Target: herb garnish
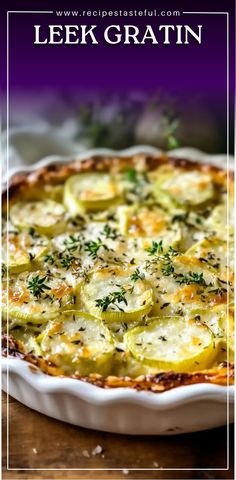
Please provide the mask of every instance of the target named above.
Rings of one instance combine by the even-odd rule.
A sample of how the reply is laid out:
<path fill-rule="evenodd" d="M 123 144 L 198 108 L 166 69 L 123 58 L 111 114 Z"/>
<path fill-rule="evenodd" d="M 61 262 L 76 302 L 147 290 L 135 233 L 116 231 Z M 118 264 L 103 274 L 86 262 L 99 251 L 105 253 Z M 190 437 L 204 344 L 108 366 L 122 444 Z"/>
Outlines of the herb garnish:
<path fill-rule="evenodd" d="M 220 287 L 222 288 L 217 288 L 209 291 L 209 293 L 215 293 L 216 295 L 223 296 L 227 293 L 227 289 Z"/>
<path fill-rule="evenodd" d="M 5 263 L 2 263 L 1 268 L 1 273 L 3 277 L 7 271 L 7 267 Z"/>
<path fill-rule="evenodd" d="M 176 282 L 180 284 L 180 285 L 184 284 L 188 285 L 193 284 L 197 284 L 205 286 L 206 284 L 206 282 L 203 276 L 203 273 L 189 272 L 189 273 L 185 275 L 181 274 L 178 275 L 178 278 L 176 278 Z"/>
<path fill-rule="evenodd" d="M 73 256 L 71 256 L 67 254 L 67 255 L 64 256 L 61 260 L 61 262 L 60 262 L 63 268 L 69 269 L 69 268 L 74 261 L 75 261 L 75 257 Z"/>
<path fill-rule="evenodd" d="M 97 257 L 98 252 L 101 247 L 102 247 L 106 250 L 109 250 L 107 246 L 104 244 L 102 242 L 100 238 L 98 238 L 97 241 L 86 242 L 85 245 L 85 251 L 87 251 L 90 257 L 91 256 L 94 261 Z"/>
<path fill-rule="evenodd" d="M 159 242 L 153 241 L 152 241 L 152 246 L 144 250 L 146 251 L 150 254 L 148 255 L 153 255 L 163 253 L 163 242 L 161 239 Z"/>
<path fill-rule="evenodd" d="M 161 336 L 159 337 L 158 338 L 158 339 L 163 341 L 167 341 L 167 338 L 165 336 Z"/>
<path fill-rule="evenodd" d="M 65 249 L 72 252 L 76 250 L 79 246 L 80 248 L 81 240 L 81 236 L 76 237 L 72 235 L 69 235 L 69 238 L 65 240 L 64 241 Z"/>
<path fill-rule="evenodd" d="M 188 213 L 181 214 L 177 214 L 172 217 L 172 223 L 179 222 L 187 223 L 186 222 L 187 218 L 188 220 L 189 213 L 187 212 Z"/>
<path fill-rule="evenodd" d="M 142 280 L 146 277 L 145 276 L 143 272 L 139 272 L 141 271 L 137 268 L 134 272 L 130 277 L 130 279 L 134 282 L 135 282 L 140 279 Z"/>
<path fill-rule="evenodd" d="M 152 241 L 152 246 L 145 250 L 149 252 L 149 255 L 157 255 L 159 260 L 164 262 L 164 267 L 163 265 L 162 271 L 165 276 L 168 276 L 174 273 L 174 268 L 171 264 L 171 258 L 178 255 L 180 253 L 171 246 L 170 245 L 166 253 L 163 253 L 163 249 L 162 240 L 158 242 Z"/>
<path fill-rule="evenodd" d="M 179 255 L 179 252 L 171 246 L 169 246 L 168 250 L 163 256 L 164 258 L 169 260 L 171 257 Z"/>
<path fill-rule="evenodd" d="M 28 232 L 30 236 L 31 236 L 35 239 L 40 237 L 40 235 L 34 228 L 30 227 Z"/>
<path fill-rule="evenodd" d="M 45 256 L 44 261 L 49 263 L 52 264 L 55 262 L 55 257 L 52 256 L 54 255 L 49 254 Z"/>
<path fill-rule="evenodd" d="M 102 311 L 106 311 L 111 304 L 112 304 L 117 307 L 120 311 L 124 311 L 123 310 L 118 304 L 124 302 L 126 306 L 128 304 L 126 299 L 125 296 L 127 292 L 126 291 L 122 286 L 121 289 L 118 291 L 113 292 L 106 296 L 102 298 L 98 299 L 95 300 L 96 304 L 97 307 L 101 307 Z"/>
<path fill-rule="evenodd" d="M 117 237 L 117 233 L 116 229 L 112 229 L 109 224 L 105 224 L 102 234 L 106 237 L 104 238 L 116 239 Z"/>
<path fill-rule="evenodd" d="M 150 182 L 146 172 L 139 172 L 134 169 L 135 168 L 131 168 L 126 171 L 125 175 L 125 179 L 130 183 L 130 187 L 128 187 L 128 191 L 126 192 L 127 196 L 126 200 L 128 204 L 133 203 L 134 201 L 139 203 L 139 202 L 150 199 L 149 198 L 149 193 L 151 199 L 153 198 L 151 193 L 148 190 L 148 193 L 144 187 Z M 134 199 L 133 195 L 134 197 L 135 195 L 135 201 Z"/>
<path fill-rule="evenodd" d="M 174 269 L 173 265 L 170 264 L 172 263 L 169 263 L 162 268 L 162 272 L 164 275 L 165 276 L 170 276 L 173 272 L 174 274 Z"/>
<path fill-rule="evenodd" d="M 162 272 L 164 276 L 169 276 L 175 272 L 174 268 L 171 262 L 172 257 L 179 255 L 179 252 L 176 250 L 171 246 L 169 246 L 168 251 L 164 254 L 162 255 L 160 259 L 164 261 L 165 264 L 164 265 L 162 269 Z"/>
<path fill-rule="evenodd" d="M 44 283 L 47 279 L 47 276 L 41 277 L 41 279 L 39 275 L 35 275 L 37 276 L 32 277 L 30 281 L 28 283 L 27 288 L 31 291 L 29 292 L 37 298 L 40 298 L 42 294 L 46 290 L 50 290 L 50 287 Z"/>
<path fill-rule="evenodd" d="M 127 181 L 131 182 L 136 183 L 138 179 L 137 178 L 137 171 L 135 169 L 131 168 L 126 171 L 126 177 Z"/>

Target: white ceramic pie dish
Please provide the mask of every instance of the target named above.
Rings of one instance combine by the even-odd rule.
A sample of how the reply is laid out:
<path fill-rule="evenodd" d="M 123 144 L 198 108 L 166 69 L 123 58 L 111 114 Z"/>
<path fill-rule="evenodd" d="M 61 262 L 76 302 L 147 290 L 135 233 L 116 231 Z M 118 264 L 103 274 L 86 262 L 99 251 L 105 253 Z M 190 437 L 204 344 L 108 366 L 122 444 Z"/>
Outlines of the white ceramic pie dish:
<path fill-rule="evenodd" d="M 127 388 L 105 389 L 74 379 L 49 376 L 34 368 L 26 362 L 19 359 L 10 359 L 3 359 L 3 389 L 22 403 L 35 410 L 57 419 L 80 426 L 93 429 L 124 434 L 152 435 L 157 434 L 166 435 L 197 431 L 212 428 L 223 425 L 233 420 L 233 387 L 225 387 L 208 384 L 198 384 L 180 387 L 158 394 L 150 392 L 140 392 Z"/>
<path fill-rule="evenodd" d="M 233 421 L 233 408 L 234 386 L 226 387 L 209 384 L 198 384 L 180 387 L 158 394 L 150 392 L 141 392 L 128 388 L 105 389 L 74 379 L 48 376 L 25 361 L 13 358 L 3 358 L 2 363 L 3 368 L 2 383 L 5 391 L 22 403 L 35 410 L 54 418 L 76 425 L 88 428 L 117 433 L 145 435 L 163 435 L 176 434 L 197 431 L 217 427 Z M 139 146 L 124 150 L 119 152 L 107 149 L 96 149 L 81 153 L 75 157 L 82 160 L 93 155 L 125 156 L 145 153 L 150 155 L 160 153 L 156 148 L 145 146 Z M 183 148 L 171 152 L 171 156 L 183 156 L 190 159 L 220 165 L 226 164 L 226 155 L 207 155 L 194 149 Z M 16 167 L 8 171 L 8 178 L 17 173 L 28 172 L 53 163 L 65 163 L 71 161 L 75 156 L 66 157 L 54 155 L 43 159 L 35 165 Z"/>

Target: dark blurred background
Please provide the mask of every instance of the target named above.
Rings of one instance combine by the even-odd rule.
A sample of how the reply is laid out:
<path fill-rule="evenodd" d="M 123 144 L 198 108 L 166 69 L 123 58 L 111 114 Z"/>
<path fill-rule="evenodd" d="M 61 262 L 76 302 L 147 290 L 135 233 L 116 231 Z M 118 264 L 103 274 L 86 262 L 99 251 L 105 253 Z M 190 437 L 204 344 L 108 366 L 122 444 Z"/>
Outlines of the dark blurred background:
<path fill-rule="evenodd" d="M 36 130 L 42 128 L 50 129 L 66 141 L 79 145 L 83 148 L 103 147 L 122 149 L 134 145 L 145 144 L 152 145 L 165 150 L 188 146 L 197 148 L 208 153 L 226 153 L 226 107 L 224 112 L 213 99 L 207 101 L 202 95 L 185 96 L 184 101 L 179 96 L 160 91 L 148 93 L 137 92 L 129 93 L 83 92 L 76 93 L 44 91 L 40 94 L 32 92 L 27 94 L 23 92 L 12 95 L 10 105 L 10 127 L 30 128 Z M 231 141 L 230 147 L 231 153 L 233 149 Z"/>

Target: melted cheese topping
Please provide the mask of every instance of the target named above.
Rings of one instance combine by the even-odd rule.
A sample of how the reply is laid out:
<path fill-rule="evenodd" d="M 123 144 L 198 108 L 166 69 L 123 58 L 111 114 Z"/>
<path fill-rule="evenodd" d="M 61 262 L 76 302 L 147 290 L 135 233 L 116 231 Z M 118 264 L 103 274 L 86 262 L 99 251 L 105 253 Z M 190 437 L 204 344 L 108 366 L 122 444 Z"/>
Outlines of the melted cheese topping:
<path fill-rule="evenodd" d="M 11 203 L 10 212 L 11 222 L 3 226 L 3 314 L 8 314 L 12 336 L 21 342 L 22 348 L 43 357 L 59 367 L 66 374 L 138 375 L 162 370 L 191 371 L 211 367 L 226 358 L 227 341 L 232 352 L 233 348 L 233 327 L 232 314 L 228 315 L 227 301 L 231 301 L 233 293 L 232 252 L 232 227 L 226 228 L 226 199 L 224 179 L 216 185 L 214 176 L 198 170 L 187 171 L 167 165 L 150 172 L 138 168 L 114 173 L 89 173 L 72 176 L 62 185 L 45 185 L 40 199 L 40 191 L 35 192 L 36 201 L 32 201 L 28 191 L 25 200 Z M 229 235 L 230 252 L 227 251 L 227 230 Z"/>

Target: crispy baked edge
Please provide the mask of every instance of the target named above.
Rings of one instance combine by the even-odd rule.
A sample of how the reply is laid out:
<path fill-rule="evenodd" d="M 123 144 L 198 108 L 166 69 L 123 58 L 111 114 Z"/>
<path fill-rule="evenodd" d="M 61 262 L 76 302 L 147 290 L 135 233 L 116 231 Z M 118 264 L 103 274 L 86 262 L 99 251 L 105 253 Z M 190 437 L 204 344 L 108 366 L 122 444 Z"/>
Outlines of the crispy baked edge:
<path fill-rule="evenodd" d="M 139 154 L 131 157 L 124 157 L 94 156 L 90 158 L 82 160 L 75 159 L 67 164 L 52 164 L 29 173 L 16 174 L 11 180 L 9 184 L 9 198 L 11 199 L 22 194 L 24 197 L 24 191 L 30 188 L 34 189 L 41 185 L 46 183 L 53 184 L 58 184 L 62 183 L 71 175 L 82 172 L 97 171 L 119 171 L 130 167 L 134 167 L 138 165 L 140 170 L 152 170 L 160 165 L 169 164 L 187 170 L 197 169 L 197 170 L 212 174 L 216 181 L 220 183 L 224 183 L 227 173 L 225 169 L 204 163 L 194 162 L 184 158 L 177 158 L 165 155 L 152 156 L 143 154 Z M 103 377 L 97 374 L 92 374 L 88 376 L 74 375 L 69 377 L 76 379 L 104 388 L 128 387 L 137 390 L 144 390 L 159 393 L 181 386 L 202 383 L 208 383 L 220 385 L 233 385 L 234 381 L 234 368 L 233 364 L 223 362 L 218 367 L 197 372 L 177 373 L 172 371 L 162 372 L 155 375 L 143 375 L 136 378 L 111 376 Z M 54 376 L 67 377 L 60 368 L 44 359 L 22 351 L 22 347 L 11 337 L 3 335 L 2 344 L 2 350 L 3 356 L 15 357 L 28 362 L 32 372 L 37 367 L 43 372 L 49 375 Z M 7 196 L 5 191 L 3 194 L 3 210 L 7 200 Z M 229 180 L 233 182 L 233 173 L 230 171 Z"/>
<path fill-rule="evenodd" d="M 123 157 L 95 156 L 80 160 L 75 158 L 71 162 L 64 164 L 58 163 L 54 163 L 31 172 L 15 174 L 9 182 L 9 199 L 13 199 L 17 195 L 22 194 L 30 188 L 36 188 L 46 183 L 51 184 L 62 184 L 69 176 L 77 173 L 93 171 L 121 171 L 130 167 L 134 167 L 138 165 L 139 170 L 152 170 L 161 165 L 170 164 L 188 171 L 193 169 L 212 174 L 217 183 L 221 184 L 225 182 L 227 175 L 226 169 L 205 163 L 200 163 L 196 161 L 192 161 L 185 158 L 178 158 L 169 156 L 163 153 L 162 155 L 151 156 L 143 154 L 139 154 L 132 156 Z M 3 208 L 7 200 L 7 194 L 5 190 L 2 200 Z M 229 171 L 229 181 L 233 182 L 233 172 Z"/>
<path fill-rule="evenodd" d="M 37 366 L 42 372 L 52 376 L 56 376 L 64 378 L 71 378 L 83 381 L 90 384 L 103 388 L 109 388 L 128 387 L 140 391 L 151 391 L 155 393 L 160 393 L 177 387 L 191 385 L 201 383 L 206 383 L 215 384 L 223 386 L 234 384 L 234 366 L 223 361 L 217 368 L 194 372 L 180 373 L 172 371 L 161 372 L 154 375 L 142 375 L 133 379 L 127 376 L 123 377 L 110 376 L 104 377 L 98 374 L 91 374 L 87 376 L 77 375 L 66 376 L 62 370 L 52 363 L 42 358 L 29 353 L 24 353 L 20 344 L 11 337 L 7 338 L 7 335 L 3 335 L 2 344 L 2 352 L 4 357 L 17 358 L 26 361 L 30 364 L 29 367 L 32 372 L 37 372 Z"/>

